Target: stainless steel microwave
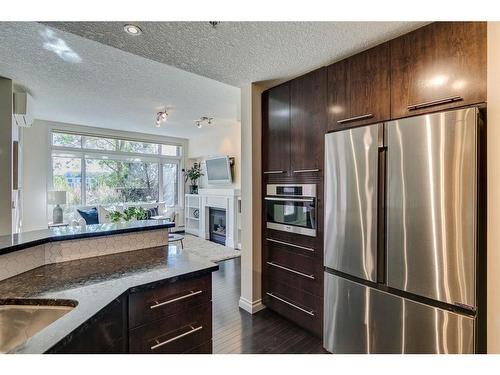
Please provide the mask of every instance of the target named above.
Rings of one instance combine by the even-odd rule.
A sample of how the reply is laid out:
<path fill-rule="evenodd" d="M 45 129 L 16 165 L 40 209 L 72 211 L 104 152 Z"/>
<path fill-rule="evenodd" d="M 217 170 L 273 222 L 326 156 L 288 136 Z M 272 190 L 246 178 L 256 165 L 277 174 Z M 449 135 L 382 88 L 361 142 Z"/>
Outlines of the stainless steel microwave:
<path fill-rule="evenodd" d="M 317 229 L 316 206 L 316 184 L 268 184 L 266 187 L 265 206 L 266 216 L 266 225 L 268 229 L 278 230 L 307 236 L 316 237 Z"/>

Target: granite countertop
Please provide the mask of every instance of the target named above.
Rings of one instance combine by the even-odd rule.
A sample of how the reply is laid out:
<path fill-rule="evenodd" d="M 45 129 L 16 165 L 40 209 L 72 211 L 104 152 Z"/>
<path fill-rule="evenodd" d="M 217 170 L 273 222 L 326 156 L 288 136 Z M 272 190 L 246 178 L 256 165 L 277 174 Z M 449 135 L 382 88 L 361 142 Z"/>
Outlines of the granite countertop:
<path fill-rule="evenodd" d="M 41 230 L 25 232 L 9 235 L 0 236 L 0 255 L 51 242 L 103 236 L 117 234 L 175 227 L 175 224 L 167 220 L 142 220 L 140 221 L 134 221 L 126 223 L 110 223 L 81 226 L 77 226 L 59 227 Z"/>
<path fill-rule="evenodd" d="M 173 278 L 192 277 L 212 272 L 218 270 L 218 265 L 174 247 L 164 246 L 66 262 L 46 265 L 15 276 L 0 282 L 0 304 L 5 304 L 10 299 L 28 299 L 45 300 L 41 302 L 54 304 L 58 299 L 64 304 L 77 304 L 74 309 L 36 334 L 23 344 L 10 352 L 15 353 L 44 353 L 117 298 L 131 289 L 135 291 L 149 288 L 153 285 Z M 33 304 L 37 301 L 29 301 Z"/>

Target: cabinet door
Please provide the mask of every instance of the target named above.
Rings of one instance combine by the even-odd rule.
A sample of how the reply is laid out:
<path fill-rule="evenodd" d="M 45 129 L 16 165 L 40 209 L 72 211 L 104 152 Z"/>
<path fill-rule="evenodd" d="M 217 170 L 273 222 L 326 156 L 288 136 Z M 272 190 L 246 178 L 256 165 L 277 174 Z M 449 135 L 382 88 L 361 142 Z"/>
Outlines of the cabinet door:
<path fill-rule="evenodd" d="M 389 119 L 390 115 L 390 47 L 388 43 L 385 43 L 356 55 L 348 59 L 348 82 L 349 116 L 346 122 L 340 124 L 344 125 L 354 125 L 358 126 L 383 121 Z"/>
<path fill-rule="evenodd" d="M 389 119 L 390 115 L 390 44 L 385 43 L 334 64 L 328 68 L 328 98 L 329 130 L 369 124 Z"/>
<path fill-rule="evenodd" d="M 348 67 L 347 60 L 343 60 L 331 65 L 327 69 L 328 83 L 327 87 L 328 95 L 327 93 L 328 107 L 328 130 L 333 130 L 338 129 L 339 125 L 337 121 L 350 117 L 347 84 L 347 73 Z"/>
<path fill-rule="evenodd" d="M 391 118 L 397 118 L 484 102 L 486 101 L 486 22 L 436 22 L 391 41 L 391 61 L 392 77 L 391 100 Z"/>
<path fill-rule="evenodd" d="M 326 110 L 327 104 L 327 82 L 326 69 L 322 68 L 291 81 L 291 102 L 291 119 L 290 123 L 291 135 L 290 143 L 291 163 L 292 176 L 318 175 L 322 174 L 324 152 L 324 136 L 326 132 L 327 122 Z"/>
<path fill-rule="evenodd" d="M 290 169 L 290 85 L 288 83 L 272 88 L 262 94 L 262 112 L 263 118 L 262 125 L 263 169 L 263 173 L 267 175 L 285 175 L 289 173 Z"/>

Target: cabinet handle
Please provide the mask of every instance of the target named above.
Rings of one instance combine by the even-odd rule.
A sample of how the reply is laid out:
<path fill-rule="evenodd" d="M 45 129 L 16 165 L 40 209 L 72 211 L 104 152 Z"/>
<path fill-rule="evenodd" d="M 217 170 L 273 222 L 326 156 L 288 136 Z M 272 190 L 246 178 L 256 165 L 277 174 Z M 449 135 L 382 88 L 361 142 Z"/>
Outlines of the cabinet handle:
<path fill-rule="evenodd" d="M 298 275 L 312 280 L 316 280 L 315 279 L 314 275 L 311 275 L 297 271 L 292 269 L 278 264 L 271 261 L 270 263 L 268 260 L 267 264 L 287 271 Z"/>
<path fill-rule="evenodd" d="M 267 174 L 282 174 L 286 172 L 282 170 L 276 170 L 274 171 L 265 171 L 262 173 Z"/>
<path fill-rule="evenodd" d="M 274 298 L 288 305 L 305 313 L 311 316 L 315 316 L 314 311 L 312 310 L 307 310 L 298 306 L 279 297 L 270 292 L 266 292 L 266 294 L 273 298 Z"/>
<path fill-rule="evenodd" d="M 298 245 L 286 242 L 268 238 L 266 238 L 266 240 L 272 242 L 282 244 L 288 246 L 297 248 L 305 250 L 312 252 L 315 252 L 315 249 Z"/>
<path fill-rule="evenodd" d="M 151 350 L 154 350 L 162 346 L 175 341 L 181 338 L 192 334 L 204 328 L 201 326 L 195 328 L 192 326 L 190 326 L 191 330 L 167 340 L 162 342 L 158 342 L 157 340 L 154 340 L 158 343 L 155 345 L 151 346 Z"/>
<path fill-rule="evenodd" d="M 410 105 L 406 108 L 410 111 L 433 106 L 443 104 L 450 103 L 463 100 L 463 98 L 459 96 L 453 96 L 447 98 L 426 102 Z"/>
<path fill-rule="evenodd" d="M 336 123 L 342 124 L 359 120 L 369 119 L 374 117 L 375 116 L 371 113 L 363 115 L 348 118 L 336 121 L 338 122 Z"/>
<path fill-rule="evenodd" d="M 321 170 L 317 169 L 305 169 L 301 170 L 294 170 L 293 173 L 301 173 L 314 172 L 318 172 Z"/>
<path fill-rule="evenodd" d="M 154 309 L 171 303 L 179 301 L 184 299 L 189 298 L 202 293 L 204 291 L 198 290 L 200 291 L 191 291 L 187 294 L 176 298 L 159 303 L 160 302 L 155 301 L 155 304 L 150 306 L 150 309 Z"/>

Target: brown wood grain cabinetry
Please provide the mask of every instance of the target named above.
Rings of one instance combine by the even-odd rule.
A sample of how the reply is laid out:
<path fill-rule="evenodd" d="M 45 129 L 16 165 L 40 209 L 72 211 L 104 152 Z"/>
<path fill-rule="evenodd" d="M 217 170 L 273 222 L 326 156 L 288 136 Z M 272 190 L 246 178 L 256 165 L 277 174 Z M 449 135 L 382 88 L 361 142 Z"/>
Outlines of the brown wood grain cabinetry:
<path fill-rule="evenodd" d="M 390 115 L 390 48 L 389 43 L 385 43 L 334 64 L 328 67 L 328 130 L 334 130 L 340 127 L 348 127 L 364 125 L 389 119 Z"/>
<path fill-rule="evenodd" d="M 487 27 L 486 22 L 436 22 L 391 41 L 391 118 L 398 118 L 474 104 L 486 102 L 486 37 Z"/>
<path fill-rule="evenodd" d="M 278 176 L 287 175 L 290 171 L 290 84 L 287 83 L 268 90 L 262 94 L 262 153 L 263 157 L 262 164 L 263 173 L 272 176 Z"/>
<path fill-rule="evenodd" d="M 326 131 L 327 123 L 326 113 L 327 97 L 327 81 L 326 68 L 322 68 L 309 73 L 290 82 L 290 149 L 291 171 L 291 175 L 317 175 L 322 173 L 324 153 L 324 135 Z"/>

